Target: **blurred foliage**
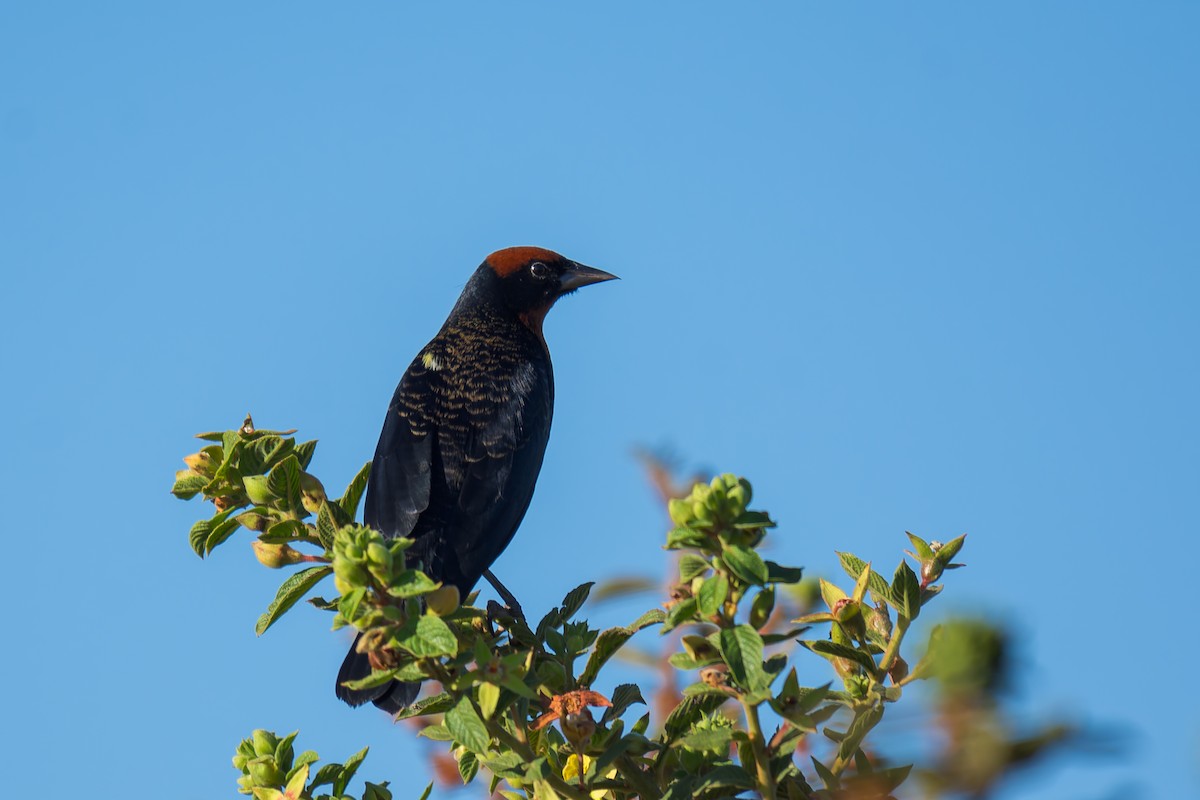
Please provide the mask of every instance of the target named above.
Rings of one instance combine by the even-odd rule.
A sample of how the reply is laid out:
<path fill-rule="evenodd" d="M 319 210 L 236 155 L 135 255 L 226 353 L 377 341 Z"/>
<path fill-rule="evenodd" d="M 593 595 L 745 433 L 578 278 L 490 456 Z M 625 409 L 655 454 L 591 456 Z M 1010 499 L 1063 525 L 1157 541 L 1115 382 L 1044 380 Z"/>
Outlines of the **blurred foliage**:
<path fill-rule="evenodd" d="M 1005 680 L 1007 643 L 1001 631 L 977 620 L 957 620 L 932 627 L 923 655 L 910 667 L 908 634 L 925 606 L 941 594 L 943 576 L 966 543 L 962 536 L 943 544 L 908 534 L 910 562 L 902 557 L 889 579 L 851 552 L 837 554 L 849 581 L 807 580 L 801 569 L 763 558 L 763 547 L 776 525 L 767 512 L 752 508 L 752 487 L 746 479 L 727 474 L 675 488 L 668 469 L 649 459 L 651 481 L 666 501 L 672 525 L 664 546 L 677 557 L 661 603 L 625 625 L 599 630 L 578 616 L 594 585 L 577 586 L 533 625 L 519 610 L 492 604 L 484 610 L 405 563 L 409 539 L 392 539 L 354 522 L 370 468 L 365 465 L 338 499 L 329 499 L 321 482 L 307 472 L 316 442 L 296 442 L 289 431 L 258 431 L 248 417 L 238 430 L 199 435 L 210 444 L 186 458 L 172 492 L 184 500 L 199 496 L 213 503 L 214 515 L 193 525 L 188 540 L 202 558 L 245 527 L 259 561 L 272 568 L 307 565 L 287 576 L 256 628 L 261 634 L 331 574 L 338 596 L 308 602 L 333 614 L 333 627 L 354 626 L 375 670 L 356 689 L 394 680 L 423 682 L 434 691 L 396 716 L 417 723 L 419 736 L 446 748 L 435 764 L 439 779 L 483 784 L 490 795 L 508 798 L 811 798 L 815 800 L 889 798 L 914 774 L 924 796 L 985 795 L 1011 768 L 1040 756 L 1071 733 L 1057 726 L 1022 737 L 1012 734 L 995 696 Z M 262 800 L 342 798 L 367 751 L 317 769 L 315 752 L 293 753 L 294 737 L 257 730 L 238 747 L 239 791 Z M 876 747 L 877 726 L 913 682 L 924 680 L 932 686 L 943 752 L 929 765 L 892 764 Z M 591 689 L 615 657 L 656 667 L 658 691 L 649 711 L 640 684 L 620 683 L 606 696 Z M 659 584 L 628 575 L 595 592 L 606 598 L 635 595 Z M 666 650 L 657 654 L 630 645 L 635 634 L 656 627 Z M 828 681 L 802 686 L 799 660 L 823 665 Z M 391 799 L 388 784 L 366 783 L 361 800 Z"/>

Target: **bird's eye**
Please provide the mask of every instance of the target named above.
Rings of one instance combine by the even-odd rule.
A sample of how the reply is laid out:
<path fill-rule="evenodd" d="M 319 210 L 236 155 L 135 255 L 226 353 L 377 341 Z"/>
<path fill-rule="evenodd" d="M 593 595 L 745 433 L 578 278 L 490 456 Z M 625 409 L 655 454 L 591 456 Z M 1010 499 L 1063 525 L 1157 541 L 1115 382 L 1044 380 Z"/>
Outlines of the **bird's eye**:
<path fill-rule="evenodd" d="M 550 271 L 549 267 L 545 264 L 541 262 L 533 262 L 530 266 L 529 270 L 532 277 L 538 280 L 543 280 L 549 277 Z"/>

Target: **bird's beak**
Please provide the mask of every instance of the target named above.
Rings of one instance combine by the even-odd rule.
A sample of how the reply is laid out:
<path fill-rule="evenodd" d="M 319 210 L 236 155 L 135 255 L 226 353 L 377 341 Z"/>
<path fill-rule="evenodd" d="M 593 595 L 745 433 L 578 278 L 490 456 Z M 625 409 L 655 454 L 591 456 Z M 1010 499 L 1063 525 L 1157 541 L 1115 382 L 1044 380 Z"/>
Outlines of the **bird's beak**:
<path fill-rule="evenodd" d="M 571 267 L 562 274 L 560 286 L 563 293 L 569 292 L 586 285 L 617 279 L 619 277 L 607 272 L 572 262 Z"/>

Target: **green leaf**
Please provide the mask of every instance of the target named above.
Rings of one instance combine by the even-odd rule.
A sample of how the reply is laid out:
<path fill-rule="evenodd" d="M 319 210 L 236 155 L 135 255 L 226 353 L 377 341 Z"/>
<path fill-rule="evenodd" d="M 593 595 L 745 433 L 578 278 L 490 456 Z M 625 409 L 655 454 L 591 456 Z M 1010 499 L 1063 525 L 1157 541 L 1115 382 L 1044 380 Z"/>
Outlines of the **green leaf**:
<path fill-rule="evenodd" d="M 294 451 L 301 469 L 306 470 L 310 463 L 317 445 L 317 440 L 311 440 L 296 445 Z"/>
<path fill-rule="evenodd" d="M 388 588 L 388 595 L 401 599 L 423 595 L 437 589 L 440 585 L 418 570 L 406 570 L 398 575 Z"/>
<path fill-rule="evenodd" d="M 685 548 L 700 548 L 709 542 L 709 537 L 702 531 L 688 527 L 677 527 L 668 532 L 667 541 L 663 548 L 670 550 Z"/>
<path fill-rule="evenodd" d="M 454 736 L 455 740 L 471 751 L 477 753 L 485 753 L 490 745 L 490 739 L 483 721 L 479 716 L 468 698 L 463 696 L 446 714 L 445 719 L 446 726 Z"/>
<path fill-rule="evenodd" d="M 454 736 L 444 724 L 433 724 L 420 729 L 418 735 L 429 739 L 432 741 L 454 741 Z"/>
<path fill-rule="evenodd" d="M 337 502 L 339 508 L 352 520 L 356 517 L 359 504 L 367 486 L 372 463 L 368 461 L 359 471 L 351 481 L 342 497 Z"/>
<path fill-rule="evenodd" d="M 743 767 L 732 764 L 722 764 L 704 774 L 695 790 L 697 797 L 709 789 L 718 788 L 755 789 L 755 781 Z"/>
<path fill-rule="evenodd" d="M 400 647 L 418 657 L 452 656 L 456 654 L 458 647 L 457 640 L 449 626 L 440 618 L 431 614 L 425 614 L 416 618 L 415 625 L 411 620 L 403 626 L 397 634 L 396 641 Z"/>
<path fill-rule="evenodd" d="M 717 614 L 727 597 L 729 588 L 728 578 L 719 573 L 704 580 L 697 595 L 698 609 L 701 616 L 710 617 Z"/>
<path fill-rule="evenodd" d="M 587 582 L 570 591 L 564 598 L 561 606 L 560 617 L 561 621 L 570 620 L 582 606 L 589 596 L 591 589 L 595 584 L 594 582 Z"/>
<path fill-rule="evenodd" d="M 883 718 L 883 705 L 876 705 L 860 710 L 853 719 L 849 728 L 839 745 L 839 758 L 846 759 L 852 757 L 872 728 Z"/>
<path fill-rule="evenodd" d="M 489 719 L 494 715 L 500 696 L 500 687 L 494 683 L 480 683 L 478 689 L 478 697 L 480 710 L 485 720 Z"/>
<path fill-rule="evenodd" d="M 471 783 L 479 771 L 479 762 L 474 752 L 469 751 L 462 753 L 458 760 L 458 770 L 464 785 Z"/>
<path fill-rule="evenodd" d="M 921 604 L 921 590 L 919 580 L 914 572 L 908 565 L 906 561 L 902 560 L 897 568 L 892 580 L 892 594 L 895 601 L 894 606 L 899 614 L 906 616 L 911 620 L 916 618 L 919 613 Z"/>
<path fill-rule="evenodd" d="M 228 520 L 234 509 L 228 509 L 215 515 L 210 519 L 197 521 L 192 527 L 189 533 L 189 542 L 195 552 L 202 558 L 206 555 L 205 545 L 214 528 Z"/>
<path fill-rule="evenodd" d="M 638 631 L 655 624 L 662 624 L 668 616 L 664 610 L 655 608 L 646 612 L 627 627 Z"/>
<path fill-rule="evenodd" d="M 773 528 L 777 525 L 771 520 L 766 512 L 756 511 L 745 511 L 733 522 L 733 527 L 740 530 L 751 530 L 761 528 Z"/>
<path fill-rule="evenodd" d="M 302 470 L 295 453 L 289 455 L 276 465 L 267 478 L 267 486 L 271 493 L 280 498 L 286 508 L 290 511 L 300 513 L 302 509 L 301 498 L 301 476 Z"/>
<path fill-rule="evenodd" d="M 766 560 L 765 563 L 768 573 L 768 582 L 776 583 L 795 584 L 801 581 L 803 574 L 803 568 L 782 566 L 771 560 Z"/>
<path fill-rule="evenodd" d="M 679 563 L 679 567 L 680 581 L 685 583 L 689 582 L 694 578 L 705 573 L 711 568 L 711 564 L 703 557 L 691 553 L 687 553 L 681 556 Z"/>
<path fill-rule="evenodd" d="M 761 629 L 767 624 L 775 607 L 775 584 L 769 584 L 757 592 L 752 603 L 749 621 L 753 628 Z"/>
<path fill-rule="evenodd" d="M 172 494 L 183 500 L 188 500 L 200 493 L 209 482 L 208 478 L 182 469 L 177 475 L 177 478 L 171 490 Z"/>
<path fill-rule="evenodd" d="M 703 730 L 693 730 L 680 740 L 680 745 L 691 750 L 716 752 L 723 757 L 728 753 L 734 731 L 731 727 L 705 729 Z"/>
<path fill-rule="evenodd" d="M 729 695 L 712 693 L 691 695 L 685 697 L 668 716 L 663 725 L 663 738 L 669 743 L 689 731 L 696 722 L 705 715 L 713 712 L 729 699 Z"/>
<path fill-rule="evenodd" d="M 875 571 L 871 570 L 868 580 L 868 588 L 876 602 L 888 602 L 891 595 L 891 589 L 886 580 Z M 837 552 L 841 565 L 848 575 L 857 581 L 861 576 L 862 572 L 867 566 L 866 562 L 849 553 Z"/>
<path fill-rule="evenodd" d="M 840 789 L 840 783 L 836 775 L 826 766 L 814 756 L 810 756 L 818 776 L 824 784 L 825 788 L 831 791 Z"/>
<path fill-rule="evenodd" d="M 636 684 L 619 684 L 613 691 L 611 699 L 612 705 L 605 710 L 601 721 L 603 725 L 611 721 L 620 718 L 627 708 L 634 703 L 645 705 L 646 703 L 642 696 L 640 689 Z"/>
<path fill-rule="evenodd" d="M 321 580 L 333 570 L 328 564 L 304 569 L 292 574 L 280 586 L 275 597 L 264 614 L 259 619 L 256 626 L 256 634 L 261 635 Z"/>
<path fill-rule="evenodd" d="M 696 613 L 697 609 L 697 600 L 693 596 L 680 601 L 671 607 L 660 633 L 665 634 L 679 625 L 691 620 Z"/>
<path fill-rule="evenodd" d="M 926 541 L 906 530 L 906 535 L 912 544 L 916 552 L 917 560 L 923 563 L 930 560 L 934 559 L 935 554 Z"/>
<path fill-rule="evenodd" d="M 851 646 L 827 640 L 806 641 L 799 642 L 811 651 L 828 658 L 842 658 L 854 661 L 872 673 L 877 667 L 872 657 L 858 649 Z"/>
<path fill-rule="evenodd" d="M 764 688 L 769 683 L 763 667 L 763 641 L 758 632 L 750 625 L 742 624 L 730 629 L 722 629 L 719 633 L 717 642 L 731 675 L 740 687 L 749 692 Z"/>
<path fill-rule="evenodd" d="M 327 550 L 332 550 L 335 535 L 342 526 L 338 524 L 331 509 L 331 504 L 327 501 L 321 504 L 318 513 L 316 528 L 317 535 L 323 547 Z"/>
<path fill-rule="evenodd" d="M 445 692 L 420 700 L 407 707 L 396 715 L 395 721 L 446 712 L 452 707 L 454 702 L 452 696 L 448 693 Z"/>
<path fill-rule="evenodd" d="M 357 691 L 372 688 L 386 684 L 395 679 L 396 675 L 399 670 L 395 669 L 387 670 L 374 670 L 364 678 L 349 681 L 345 681 L 341 684 L 351 690 Z"/>
<path fill-rule="evenodd" d="M 434 783 L 431 781 L 425 788 L 418 800 L 428 800 L 431 794 Z"/>
<path fill-rule="evenodd" d="M 365 747 L 347 759 L 339 776 L 333 783 L 332 792 L 336 797 L 344 794 L 347 787 L 366 757 L 368 753 L 369 748 Z"/>
<path fill-rule="evenodd" d="M 206 553 L 210 553 L 218 546 L 228 539 L 240 527 L 240 523 L 234 518 L 232 519 L 226 519 L 212 526 L 205 541 L 204 545 Z"/>
<path fill-rule="evenodd" d="M 965 543 L 966 534 L 964 534 L 944 544 L 935 554 L 935 560 L 938 565 L 944 569 L 950 567 L 950 562 L 960 551 Z"/>
<path fill-rule="evenodd" d="M 490 755 L 480 758 L 481 763 L 496 775 L 505 778 L 522 778 L 525 773 L 525 763 L 523 758 L 518 754 L 512 751 L 507 751 Z"/>
<path fill-rule="evenodd" d="M 393 793 L 387 788 L 390 784 L 386 781 L 381 784 L 376 784 L 369 781 L 364 781 L 364 791 L 362 795 L 362 800 L 393 800 Z"/>
<path fill-rule="evenodd" d="M 270 525 L 265 533 L 258 537 L 262 542 L 275 544 L 292 542 L 298 538 L 309 536 L 307 526 L 303 522 L 293 519 L 287 519 Z"/>
<path fill-rule="evenodd" d="M 294 450 L 295 441 L 290 438 L 285 438 L 275 435 L 264 435 L 244 444 L 239 453 L 238 466 L 243 475 L 260 475 L 267 472 L 286 455 Z"/>
<path fill-rule="evenodd" d="M 694 776 L 679 772 L 677 772 L 673 778 L 661 800 L 693 800 L 697 797 L 696 786 L 698 779 Z"/>
<path fill-rule="evenodd" d="M 747 584 L 762 585 L 768 581 L 769 575 L 767 567 L 759 555 L 753 550 L 738 545 L 726 544 L 722 552 L 722 558 L 733 574 Z"/>
<path fill-rule="evenodd" d="M 310 792 L 319 787 L 328 784 L 332 784 L 337 778 L 340 775 L 343 765 L 339 763 L 329 763 L 322 766 L 313 778 L 308 787 Z"/>

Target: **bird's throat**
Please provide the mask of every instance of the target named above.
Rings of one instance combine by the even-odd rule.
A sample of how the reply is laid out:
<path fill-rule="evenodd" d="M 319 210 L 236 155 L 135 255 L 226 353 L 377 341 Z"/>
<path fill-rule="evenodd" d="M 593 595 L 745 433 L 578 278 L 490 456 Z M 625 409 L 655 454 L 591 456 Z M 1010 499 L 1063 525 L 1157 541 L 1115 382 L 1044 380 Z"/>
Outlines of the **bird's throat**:
<path fill-rule="evenodd" d="M 544 340 L 543 331 L 543 326 L 544 320 L 548 312 L 555 302 L 551 300 L 543 305 L 528 311 L 518 313 L 518 317 L 523 324 L 540 338 Z"/>

